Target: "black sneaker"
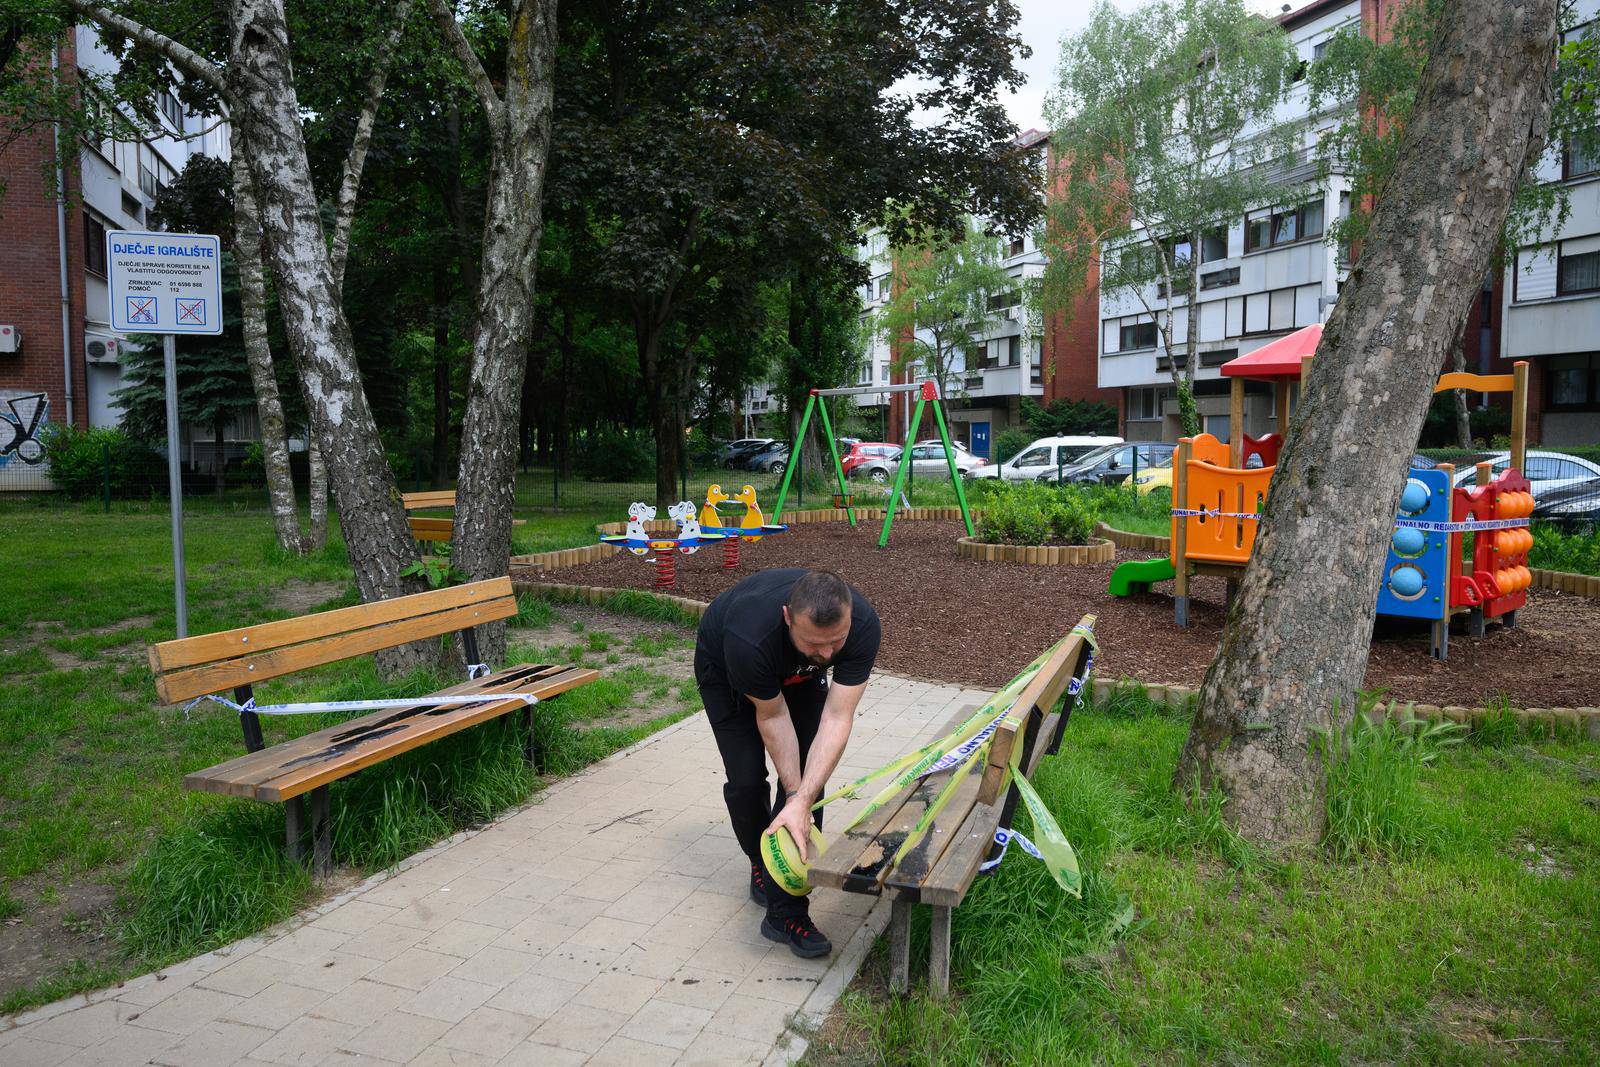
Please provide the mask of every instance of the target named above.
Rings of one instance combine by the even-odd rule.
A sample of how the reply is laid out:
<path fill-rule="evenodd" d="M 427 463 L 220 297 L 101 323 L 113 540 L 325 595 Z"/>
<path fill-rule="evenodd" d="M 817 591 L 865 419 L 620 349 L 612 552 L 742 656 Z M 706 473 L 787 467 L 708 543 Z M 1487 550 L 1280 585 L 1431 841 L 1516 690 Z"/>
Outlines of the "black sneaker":
<path fill-rule="evenodd" d="M 781 943 L 787 943 L 794 954 L 804 958 L 814 958 L 831 954 L 832 944 L 814 925 L 806 913 L 792 916 L 774 916 L 770 914 L 763 919 L 760 929 L 764 938 Z"/>
<path fill-rule="evenodd" d="M 750 897 L 755 903 L 764 909 L 768 907 L 768 900 L 769 882 L 766 874 L 759 864 L 751 863 Z"/>

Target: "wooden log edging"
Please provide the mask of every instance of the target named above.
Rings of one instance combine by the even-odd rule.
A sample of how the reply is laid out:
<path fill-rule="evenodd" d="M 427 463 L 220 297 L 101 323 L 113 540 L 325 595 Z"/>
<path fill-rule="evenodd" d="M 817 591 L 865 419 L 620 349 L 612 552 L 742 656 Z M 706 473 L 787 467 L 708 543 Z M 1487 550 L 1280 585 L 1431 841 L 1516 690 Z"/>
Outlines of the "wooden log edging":
<path fill-rule="evenodd" d="M 709 606 L 707 602 L 657 592 L 626 588 L 591 586 L 551 582 L 540 580 L 513 580 L 513 589 L 517 594 L 527 593 L 555 601 L 584 603 L 602 606 L 619 594 L 636 594 L 669 603 L 698 618 L 703 615 Z"/>
<path fill-rule="evenodd" d="M 974 538 L 962 537 L 957 540 L 957 555 L 961 558 L 995 562 L 1047 565 L 1081 565 L 1111 562 L 1115 559 L 1117 547 L 1110 539 L 1096 538 L 1086 545 L 1054 546 L 1031 546 L 981 542 Z"/>
<path fill-rule="evenodd" d="M 1531 569 L 1533 589 L 1555 591 L 1600 600 L 1600 577 L 1545 569 Z M 1111 539 L 1121 549 L 1170 554 L 1170 537 L 1142 534 L 1115 529 L 1101 522 L 1096 525 L 1095 536 Z"/>
<path fill-rule="evenodd" d="M 598 543 L 596 544 L 510 557 L 510 565 L 514 568 L 526 568 L 538 570 L 555 570 L 595 562 L 621 551 L 617 546 Z"/>
<path fill-rule="evenodd" d="M 1512 708 L 1506 709 L 1452 705 L 1440 706 L 1412 701 L 1395 699 L 1377 702 L 1367 714 L 1369 721 L 1382 721 L 1385 717 L 1399 723 L 1412 719 L 1424 721 L 1449 721 L 1475 729 L 1480 728 L 1496 715 L 1508 714 L 1516 720 L 1519 730 L 1552 736 L 1564 732 L 1600 741 L 1600 707 Z M 1198 688 L 1179 684 L 1148 683 L 1132 678 L 1115 679 L 1096 677 L 1093 683 L 1095 700 L 1100 700 L 1118 691 L 1141 690 L 1152 702 L 1179 709 L 1188 709 L 1198 697 Z"/>

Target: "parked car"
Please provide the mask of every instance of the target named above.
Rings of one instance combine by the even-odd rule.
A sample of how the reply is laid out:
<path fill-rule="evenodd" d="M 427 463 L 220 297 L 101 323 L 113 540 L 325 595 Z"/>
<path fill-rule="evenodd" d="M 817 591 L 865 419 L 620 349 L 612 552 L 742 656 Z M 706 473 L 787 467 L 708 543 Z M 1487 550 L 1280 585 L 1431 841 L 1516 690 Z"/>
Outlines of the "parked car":
<path fill-rule="evenodd" d="M 1108 445 L 1124 443 L 1121 437 L 1092 435 L 1047 437 L 1036 440 L 1012 458 L 1000 464 L 993 464 L 973 474 L 976 478 L 995 477 L 1010 481 L 1034 480 L 1048 471 L 1053 473 L 1057 468 L 1074 465 L 1089 453 Z"/>
<path fill-rule="evenodd" d="M 846 451 L 842 451 L 840 458 L 841 465 L 848 478 L 857 467 L 873 459 L 892 455 L 897 458 L 901 450 L 901 446 L 885 442 L 871 442 L 857 441 Z"/>
<path fill-rule="evenodd" d="M 724 450 L 719 461 L 721 466 L 728 469 L 743 469 L 746 461 L 759 452 L 768 450 L 777 443 L 773 438 L 745 438 L 730 443 Z"/>
<path fill-rule="evenodd" d="M 744 462 L 744 468 L 751 471 L 770 473 L 783 473 L 789 459 L 790 445 L 786 442 L 773 442 L 769 448 L 755 452 L 747 457 Z"/>
<path fill-rule="evenodd" d="M 920 442 L 912 446 L 912 472 L 919 476 L 926 474 L 948 474 L 948 464 L 942 443 L 936 440 Z M 986 460 L 973 454 L 963 445 L 958 442 L 952 442 L 951 447 L 958 473 L 963 477 L 972 477 L 977 472 L 991 466 Z"/>
<path fill-rule="evenodd" d="M 1530 490 L 1536 502 L 1542 502 L 1547 494 L 1580 482 L 1600 477 L 1600 464 L 1587 459 L 1562 453 L 1542 450 L 1527 451 L 1523 474 L 1530 482 Z M 1497 477 L 1511 465 L 1509 451 L 1496 451 L 1483 454 L 1479 462 L 1486 460 L 1492 463 L 1492 474 Z M 1458 464 L 1453 482 L 1455 486 L 1472 485 L 1476 476 L 1473 461 Z"/>
<path fill-rule="evenodd" d="M 1108 445 L 1093 451 L 1082 457 L 1072 466 L 1064 468 L 1059 473 L 1053 468 L 1048 469 L 1037 478 L 1046 483 L 1093 484 L 1119 484 L 1133 473 L 1136 461 L 1139 469 L 1155 466 L 1162 461 L 1170 463 L 1176 444 L 1161 442 L 1144 442 L 1135 444 Z"/>
<path fill-rule="evenodd" d="M 1547 492 L 1532 512 L 1532 519 L 1545 520 L 1568 529 L 1587 529 L 1600 527 L 1600 477 L 1571 483 Z"/>

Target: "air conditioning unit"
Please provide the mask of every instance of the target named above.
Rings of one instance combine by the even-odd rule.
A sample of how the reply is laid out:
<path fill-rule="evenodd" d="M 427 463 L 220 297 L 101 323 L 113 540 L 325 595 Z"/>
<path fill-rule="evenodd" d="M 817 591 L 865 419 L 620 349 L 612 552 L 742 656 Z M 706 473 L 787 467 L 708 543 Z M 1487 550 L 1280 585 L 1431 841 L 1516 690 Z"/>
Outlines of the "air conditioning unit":
<path fill-rule="evenodd" d="M 1006 309 L 1004 315 L 1006 319 L 1013 321 L 1020 321 L 1022 310 L 1020 306 L 1013 306 Z"/>
<path fill-rule="evenodd" d="M 0 353 L 17 353 L 21 347 L 21 332 L 20 328 L 12 325 L 0 324 Z"/>
<path fill-rule="evenodd" d="M 117 364 L 120 342 L 118 337 L 104 333 L 86 331 L 84 339 L 86 362 L 94 364 Z"/>

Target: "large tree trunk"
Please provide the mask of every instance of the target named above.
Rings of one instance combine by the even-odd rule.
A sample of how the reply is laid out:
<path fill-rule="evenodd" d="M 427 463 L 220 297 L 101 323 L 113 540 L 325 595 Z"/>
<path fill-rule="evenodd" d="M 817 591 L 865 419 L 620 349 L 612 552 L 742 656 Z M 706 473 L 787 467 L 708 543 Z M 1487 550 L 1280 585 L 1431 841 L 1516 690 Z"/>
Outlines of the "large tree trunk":
<path fill-rule="evenodd" d="M 449 448 L 449 424 L 451 403 L 449 345 L 451 302 L 450 279 L 447 271 L 436 266 L 434 281 L 434 331 L 432 361 L 433 392 L 432 465 L 430 484 L 434 489 L 442 489 L 447 483 Z"/>
<path fill-rule="evenodd" d="M 453 560 L 473 580 L 504 576 L 509 570 L 520 408 L 532 321 L 537 254 L 542 231 L 542 195 L 552 120 L 554 57 L 557 32 L 555 0 L 522 0 L 513 16 L 503 97 L 498 115 L 490 114 L 493 150 L 486 207 L 476 333 L 461 440 Z M 504 659 L 504 625 L 481 627 L 480 650 L 487 663 Z"/>
<path fill-rule="evenodd" d="M 364 600 L 385 599 L 417 590 L 417 583 L 400 572 L 417 559 L 397 486 L 385 456 L 360 377 L 349 327 L 339 300 L 319 208 L 307 161 L 281 0 L 230 0 L 232 43 L 228 79 L 236 107 L 233 119 L 244 131 L 249 165 L 261 203 L 267 250 L 280 295 L 283 319 L 304 392 L 312 443 L 327 464 L 357 585 Z M 406 669 L 429 659 L 426 650 L 420 644 L 381 655 L 380 666 L 387 672 Z"/>
<path fill-rule="evenodd" d="M 1481 280 L 1516 189 L 1539 151 L 1549 118 L 1557 0 L 1446 0 L 1393 177 L 1375 208 L 1369 239 L 1327 326 L 1274 480 L 1253 552 L 1219 650 L 1201 689 L 1198 712 L 1177 769 L 1176 786 L 1221 789 L 1227 819 L 1249 838 L 1280 845 L 1314 839 L 1325 821 L 1319 767 L 1310 750 L 1313 727 L 1350 721 L 1367 662 L 1380 574 L 1407 468 L 1446 354 Z"/>
<path fill-rule="evenodd" d="M 265 281 L 263 272 L 259 208 L 241 140 L 235 130 L 235 148 L 231 162 L 234 190 L 235 224 L 234 250 L 240 276 L 242 327 L 245 356 L 255 394 L 270 508 L 277 544 L 285 553 L 300 554 L 307 549 L 302 543 L 288 450 L 286 424 L 267 334 Z"/>
<path fill-rule="evenodd" d="M 308 442 L 308 529 L 305 541 L 305 553 L 319 552 L 327 545 L 329 484 L 326 464 L 323 460 L 321 451 L 314 444 Z"/>

